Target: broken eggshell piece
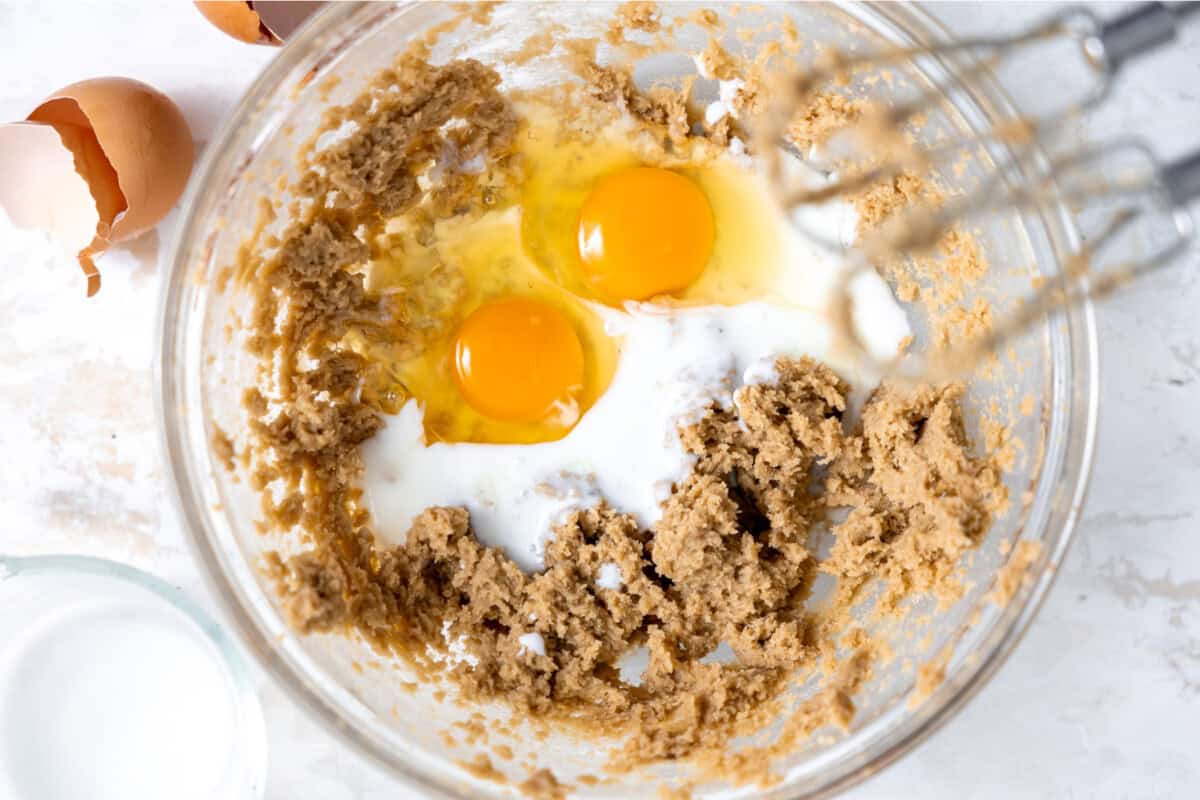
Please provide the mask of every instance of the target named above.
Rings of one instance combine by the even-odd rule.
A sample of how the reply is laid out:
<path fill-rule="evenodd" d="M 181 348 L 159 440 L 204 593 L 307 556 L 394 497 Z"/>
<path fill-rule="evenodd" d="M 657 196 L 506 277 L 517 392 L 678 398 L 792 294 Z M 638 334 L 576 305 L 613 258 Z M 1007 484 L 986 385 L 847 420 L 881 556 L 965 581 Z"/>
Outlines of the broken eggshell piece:
<path fill-rule="evenodd" d="M 300 0 L 273 0 L 269 2 L 244 2 L 240 0 L 197 0 L 194 5 L 216 27 L 239 41 L 255 44 L 280 45 L 298 29 L 323 3 Z"/>
<path fill-rule="evenodd" d="M 132 79 L 109 77 L 78 82 L 52 94 L 29 115 L 28 122 L 3 126 L 2 198 L 5 209 L 18 225 L 47 229 L 75 252 L 88 279 L 88 296 L 99 290 L 100 278 L 92 258 L 113 242 L 130 239 L 154 227 L 169 211 L 185 189 L 195 155 L 190 131 L 179 109 L 166 96 L 151 87 Z M 63 166 L 68 160 L 88 191 L 92 203 L 89 208 Z M 10 146 L 9 142 L 37 147 L 31 153 Z M 27 164 L 9 166 L 6 161 L 24 159 Z M 55 198 L 60 186 L 65 194 L 61 204 Z M 57 151 L 49 133 L 57 140 Z M 80 234 L 90 229 L 90 237 Z"/>
<path fill-rule="evenodd" d="M 194 151 L 190 130 L 182 114 L 171 100 L 150 86 L 131 79 L 106 77 L 76 83 L 54 93 L 29 115 L 28 120 L 53 124 L 60 133 L 73 127 L 91 131 L 112 172 L 104 173 L 102 164 L 87 163 L 90 174 L 83 175 L 91 184 L 93 178 L 115 179 L 126 205 L 111 224 L 110 242 L 129 239 L 154 227 L 168 212 L 182 193 L 191 171 Z M 64 135 L 64 143 L 76 153 L 78 165 L 80 152 Z"/>

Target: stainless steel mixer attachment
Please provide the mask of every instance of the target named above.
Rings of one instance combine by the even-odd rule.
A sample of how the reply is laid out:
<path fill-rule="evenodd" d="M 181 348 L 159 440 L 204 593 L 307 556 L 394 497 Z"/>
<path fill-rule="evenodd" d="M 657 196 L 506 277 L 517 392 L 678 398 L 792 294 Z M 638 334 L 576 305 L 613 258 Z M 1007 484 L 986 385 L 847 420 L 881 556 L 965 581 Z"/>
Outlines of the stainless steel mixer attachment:
<path fill-rule="evenodd" d="M 785 207 L 849 196 L 904 172 L 942 168 L 966 150 L 985 153 L 994 167 L 972 192 L 949 198 L 938 207 L 913 209 L 844 253 L 852 266 L 841 278 L 841 290 L 833 312 L 842 343 L 859 362 L 881 374 L 925 379 L 940 378 L 964 371 L 1053 311 L 1086 297 L 1100 297 L 1179 258 L 1196 235 L 1188 205 L 1200 198 L 1200 150 L 1169 163 L 1161 164 L 1149 147 L 1133 139 L 1091 146 L 1054 158 L 1032 158 L 1071 119 L 1105 101 L 1117 76 L 1129 63 L 1174 41 L 1183 20 L 1200 16 L 1200 3 L 1152 3 L 1105 22 L 1086 9 L 1066 9 L 1015 35 L 971 37 L 933 48 L 896 49 L 872 54 L 835 55 L 824 64 L 787 77 L 775 89 L 771 103 L 755 122 L 754 133 L 759 153 L 776 153 L 764 161 Z M 1032 208 L 1051 199 L 1088 210 L 1100 218 L 1083 248 L 1068 257 L 1061 271 L 1042 282 L 1025 301 L 997 317 L 989 333 L 971 341 L 953 343 L 948 351 L 878 360 L 857 333 L 849 290 L 851 280 L 883 258 L 916 254 L 932 247 L 947 231 L 988 215 Z M 847 142 L 833 142 L 821 152 L 796 154 L 832 176 L 828 184 L 814 188 L 789 185 L 778 154 L 792 113 L 825 87 L 845 82 L 850 73 L 932 57 L 964 63 L 951 83 L 931 87 L 839 133 L 857 135 L 874 162 L 864 168 L 840 170 Z M 950 137 L 921 148 L 903 135 L 904 128 L 973 78 L 1053 45 L 1076 55 L 1083 66 L 1083 79 L 1073 95 L 1056 82 L 1046 94 L 1053 99 L 1048 106 L 967 136 Z M 1112 261 L 1119 242 L 1134 236 L 1152 245 L 1136 258 Z M 838 252 L 845 248 L 816 231 L 806 231 L 813 239 Z"/>

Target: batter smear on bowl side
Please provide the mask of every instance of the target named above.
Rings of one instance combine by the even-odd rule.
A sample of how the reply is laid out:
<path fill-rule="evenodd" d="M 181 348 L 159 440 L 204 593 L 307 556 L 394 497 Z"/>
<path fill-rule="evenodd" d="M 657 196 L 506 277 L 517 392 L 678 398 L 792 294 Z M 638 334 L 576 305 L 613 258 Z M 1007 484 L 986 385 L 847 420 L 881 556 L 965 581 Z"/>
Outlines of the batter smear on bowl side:
<path fill-rule="evenodd" d="M 837 358 L 823 314 L 835 259 L 807 247 L 767 205 L 733 112 L 751 106 L 762 76 L 711 46 L 697 61 L 726 95 L 717 111 L 693 108 L 686 88 L 639 90 L 625 69 L 597 64 L 581 45 L 573 80 L 537 91 L 505 92 L 498 71 L 468 58 L 433 65 L 418 48 L 376 77 L 355 103 L 329 111 L 323 128 L 339 135 L 307 146 L 290 222 L 278 239 L 249 245 L 232 278 L 255 296 L 249 348 L 260 360 L 260 381 L 244 393 L 248 435 L 214 437 L 222 462 L 242 465 L 261 497 L 264 529 L 289 541 L 265 566 L 297 631 L 356 633 L 435 680 L 449 680 L 465 702 L 503 701 L 521 715 L 613 742 L 606 767 L 615 771 L 665 759 L 688 759 L 732 780 L 769 780 L 765 764 L 823 725 L 848 725 L 855 692 L 887 652 L 855 623 L 851 609 L 870 592 L 885 611 L 919 592 L 952 598 L 959 590 L 956 568 L 1007 505 L 1003 451 L 981 454 L 966 432 L 960 385 L 872 384 Z M 830 212 L 853 232 L 928 194 L 917 178 L 905 176 Z M 639 257 L 697 223 L 712 224 L 711 241 L 689 251 L 695 269 L 644 284 Z M 774 742 L 733 755 L 727 742 L 776 718 L 780 694 L 798 676 L 821 675 L 820 690 L 788 716 Z M 885 353 L 907 345 L 909 328 L 887 282 L 862 286 L 861 301 L 875 304 L 871 334 Z M 650 237 L 623 226 L 621 188 L 677 194 Z M 857 106 L 823 97 L 796 115 L 795 137 L 821 139 L 860 112 Z M 958 234 L 941 252 L 942 275 L 969 281 L 986 269 L 968 237 Z M 636 3 L 619 18 L 638 31 L 658 31 L 653 6 Z M 914 278 L 888 275 L 905 302 L 922 293 Z M 541 365 L 523 383 L 494 380 L 532 361 Z M 550 773 L 529 784 L 545 795 L 562 790 Z M 581 212 L 604 236 L 575 238 Z M 813 592 L 823 575 L 836 588 L 818 601 Z M 628 658 L 637 651 L 645 662 L 631 674 Z"/>

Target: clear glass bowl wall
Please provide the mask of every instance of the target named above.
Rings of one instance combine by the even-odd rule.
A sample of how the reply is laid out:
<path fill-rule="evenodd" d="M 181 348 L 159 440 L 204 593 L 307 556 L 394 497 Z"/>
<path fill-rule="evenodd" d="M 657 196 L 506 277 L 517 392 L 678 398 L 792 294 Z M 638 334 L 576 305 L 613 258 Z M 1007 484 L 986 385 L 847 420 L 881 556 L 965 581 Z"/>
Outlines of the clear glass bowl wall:
<path fill-rule="evenodd" d="M 210 445 L 214 420 L 227 430 L 239 429 L 241 389 L 253 383 L 255 363 L 242 349 L 239 332 L 227 333 L 231 312 L 247 306 L 237 288 L 216 292 L 217 279 L 251 229 L 260 197 L 276 195 L 279 176 L 295 178 L 293 154 L 319 125 L 324 108 L 350 101 L 375 72 L 389 64 L 403 44 L 452 12 L 448 4 L 331 5 L 269 65 L 231 117 L 190 189 L 163 298 L 159 399 L 165 445 L 179 507 L 202 565 L 244 641 L 280 684 L 330 732 L 435 797 L 511 797 L 510 790 L 474 778 L 457 763 L 471 760 L 481 748 L 447 742 L 441 735 L 470 712 L 434 698 L 432 688 L 402 689 L 414 677 L 399 665 L 385 664 L 363 644 L 340 636 L 296 636 L 286 625 L 257 567 L 261 553 L 280 544 L 255 530 L 259 498 L 218 466 Z M 966 567 L 969 589 L 957 606 L 934 614 L 930 604 L 919 604 L 902 628 L 878 631 L 890 639 L 896 655 L 856 699 L 858 712 L 848 733 L 817 737 L 775 765 L 786 780 L 768 790 L 700 785 L 697 795 L 787 797 L 822 795 L 871 774 L 918 742 L 978 689 L 1015 645 L 1044 595 L 1067 546 L 1086 482 L 1096 415 L 1096 355 L 1090 308 L 1081 306 L 1049 320 L 1017 344 L 1018 364 L 1005 361 L 995 379 L 971 383 L 969 399 L 975 409 L 994 399 L 1007 407 L 1029 393 L 1041 401 L 1042 413 L 1018 418 L 1015 434 L 1026 444 L 1026 455 L 1007 479 L 1016 501 Z M 771 4 L 738 15 L 735 26 L 759 28 L 768 19 L 789 15 L 806 38 L 852 49 L 930 44 L 946 35 L 918 9 L 904 5 Z M 1033 212 L 989 220 L 978 231 L 992 267 L 977 291 L 999 308 L 1029 291 L 1031 274 L 1053 274 L 1074 239 L 1069 217 L 1061 206 L 1048 205 Z M 569 10 L 547 4 L 502 6 L 487 30 L 468 24 L 441 39 L 434 60 L 465 54 L 484 61 L 513 49 L 548 20 L 567 25 L 574 36 L 602 33 L 613 10 L 612 4 L 574 3 Z M 961 85 L 921 131 L 921 137 L 980 128 L 1014 113 L 1002 93 L 984 80 Z M 540 740 L 493 736 L 513 748 L 518 762 L 531 758 L 566 782 L 598 769 L 594 747 L 562 737 Z M 1042 554 L 1024 587 L 1001 609 L 985 599 L 1016 537 L 1042 542 Z M 581 797 L 655 797 L 653 778 L 687 778 L 689 770 L 676 764 L 582 790 Z M 694 27 L 678 37 L 679 54 L 658 55 L 637 66 L 638 79 L 655 79 L 692 71 L 688 54 L 703 49 L 706 34 Z M 944 682 L 917 707 L 908 707 L 914 669 L 948 644 L 954 646 Z M 893 72 L 897 86 L 918 87 L 963 73 L 963 64 L 925 56 Z M 561 79 L 555 69 L 537 60 L 506 74 L 506 85 L 528 85 Z M 950 188 L 970 188 L 988 166 L 982 160 L 961 176 L 942 176 Z M 688 15 L 693 4 L 668 4 L 665 14 Z M 733 51 L 747 46 L 731 34 L 726 44 Z M 529 773 L 516 768 L 508 774 L 518 782 Z"/>

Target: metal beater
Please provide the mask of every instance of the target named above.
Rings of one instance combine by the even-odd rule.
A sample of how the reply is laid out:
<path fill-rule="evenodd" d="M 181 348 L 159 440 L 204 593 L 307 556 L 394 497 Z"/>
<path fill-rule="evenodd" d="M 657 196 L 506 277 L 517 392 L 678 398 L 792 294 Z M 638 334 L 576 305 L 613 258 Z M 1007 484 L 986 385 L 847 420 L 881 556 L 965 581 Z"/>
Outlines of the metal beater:
<path fill-rule="evenodd" d="M 852 267 L 843 274 L 832 315 L 843 344 L 860 363 L 880 374 L 924 380 L 945 378 L 961 373 L 1048 314 L 1086 297 L 1099 298 L 1177 259 L 1196 235 L 1188 205 L 1200 197 L 1200 150 L 1164 165 L 1145 144 L 1133 139 L 1110 142 L 1044 161 L 1031 175 L 1029 156 L 1069 119 L 1105 101 L 1119 72 L 1131 61 L 1174 41 L 1185 18 L 1200 17 L 1200 2 L 1172 3 L 1150 2 L 1107 22 L 1087 10 L 1074 8 L 1063 11 L 1016 35 L 974 37 L 932 48 L 899 49 L 866 55 L 836 56 L 830 63 L 788 77 L 754 127 L 759 153 L 779 153 L 778 146 L 761 146 L 784 141 L 789 114 L 822 86 L 844 81 L 852 69 L 884 67 L 924 56 L 974 57 L 961 76 L 970 77 L 996 68 L 1033 47 L 1056 41 L 1078 50 L 1093 81 L 1080 97 L 1038 114 L 1003 123 L 981 133 L 918 148 L 895 136 L 896 148 L 882 164 L 838 177 L 815 190 L 787 185 L 778 155 L 767 157 L 766 166 L 786 208 L 852 194 L 907 170 L 941 164 L 965 149 L 986 147 L 998 167 L 974 192 L 949 199 L 937 209 L 914 211 L 851 251 L 813 231 L 806 231 L 817 241 L 849 258 Z M 851 280 L 862 271 L 875 269 L 873 262 L 881 253 L 910 254 L 930 248 L 952 227 L 988 214 L 1031 207 L 1051 196 L 1070 205 L 1105 205 L 1105 220 L 1079 251 L 1067 258 L 1060 273 L 1050 277 L 1012 312 L 999 315 L 988 335 L 923 358 L 910 354 L 880 361 L 859 336 L 852 319 Z M 885 119 L 872 119 L 874 137 L 882 129 L 894 132 L 945 97 L 948 86 L 939 86 L 885 112 Z M 1143 257 L 1101 267 L 1113 243 L 1141 226 L 1146 226 L 1161 243 Z M 819 168 L 834 169 L 810 154 L 797 154 Z"/>

